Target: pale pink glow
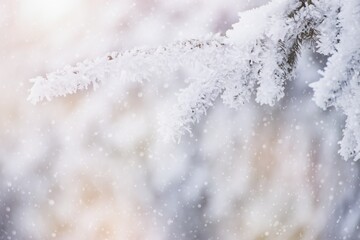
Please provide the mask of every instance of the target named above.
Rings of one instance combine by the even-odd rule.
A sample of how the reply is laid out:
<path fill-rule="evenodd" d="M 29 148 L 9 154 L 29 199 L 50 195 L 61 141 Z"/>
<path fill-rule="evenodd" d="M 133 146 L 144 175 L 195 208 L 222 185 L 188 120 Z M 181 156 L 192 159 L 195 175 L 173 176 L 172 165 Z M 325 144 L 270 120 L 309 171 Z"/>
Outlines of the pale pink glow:
<path fill-rule="evenodd" d="M 34 0 L 30 1 L 26 0 L 22 0 L 20 4 L 19 12 L 19 16 L 22 22 L 27 25 L 34 25 L 41 28 L 47 28 L 59 23 L 65 19 L 70 17 L 74 17 L 75 13 L 84 3 L 80 0 Z"/>

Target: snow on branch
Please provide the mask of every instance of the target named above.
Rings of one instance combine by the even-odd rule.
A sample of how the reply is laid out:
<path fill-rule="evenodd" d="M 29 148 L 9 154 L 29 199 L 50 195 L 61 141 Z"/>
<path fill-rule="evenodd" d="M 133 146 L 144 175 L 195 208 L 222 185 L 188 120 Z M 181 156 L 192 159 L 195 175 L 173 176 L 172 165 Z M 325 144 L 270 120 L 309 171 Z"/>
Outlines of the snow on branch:
<path fill-rule="evenodd" d="M 323 52 L 332 54 L 329 58 L 325 69 L 321 72 L 322 78 L 317 82 L 311 85 L 315 92 L 314 99 L 317 104 L 324 109 L 332 106 L 342 110 L 347 117 L 345 129 L 343 131 L 344 136 L 342 141 L 340 142 L 341 148 L 339 152 L 346 159 L 360 160 L 360 43 L 359 39 L 360 33 L 360 3 L 356 0 L 350 0 L 340 4 L 340 0 L 325 4 L 327 5 L 329 17 L 320 25 L 320 29 L 326 34 L 330 32 L 329 25 L 333 30 L 333 34 L 325 36 L 326 40 L 319 43 L 319 48 Z"/>
<path fill-rule="evenodd" d="M 189 86 L 179 91 L 177 104 L 162 122 L 161 128 L 166 136 L 177 139 L 186 132 L 191 132 L 191 126 L 200 120 L 217 98 L 221 97 L 224 103 L 230 107 L 237 108 L 254 96 L 257 103 L 273 105 L 284 96 L 285 83 L 293 79 L 298 56 L 303 46 L 310 46 L 320 53 L 330 56 L 321 81 L 311 84 L 315 92 L 314 98 L 317 104 L 323 108 L 334 106 L 342 109 L 348 117 L 340 152 L 344 158 L 360 158 L 359 97 L 360 93 L 359 86 L 360 45 L 356 39 L 359 35 L 359 5 L 356 0 L 349 0 L 345 4 L 338 0 L 273 0 L 267 5 L 240 14 L 240 20 L 222 37 L 217 35 L 205 38 L 182 41 L 156 48 L 135 49 L 121 53 L 113 53 L 92 61 L 86 61 L 49 74 L 45 77 L 38 77 L 32 80 L 34 84 L 29 97 L 30 102 L 36 103 L 45 99 L 50 100 L 55 97 L 74 93 L 79 90 L 86 89 L 92 85 L 94 89 L 109 79 L 119 81 L 123 80 L 141 82 L 151 82 L 154 76 L 160 76 L 184 67 L 197 69 L 197 73 L 188 80 Z"/>
<path fill-rule="evenodd" d="M 93 60 L 88 60 L 78 63 L 74 66 L 66 66 L 65 68 L 46 75 L 46 77 L 37 77 L 30 80 L 34 84 L 30 92 L 28 100 L 35 104 L 45 99 L 50 100 L 55 97 L 62 96 L 75 93 L 79 90 L 87 89 L 91 84 L 95 90 L 100 84 L 111 76 L 120 76 L 125 72 L 133 76 L 127 80 L 141 82 L 145 80 L 150 80 L 152 74 L 175 71 L 179 65 L 190 65 L 197 64 L 196 58 L 207 56 L 207 60 L 213 54 L 215 49 L 220 48 L 224 45 L 219 37 L 213 37 L 212 39 L 196 40 L 189 40 L 155 48 L 138 48 L 121 53 L 115 52 L 108 54 L 104 57 Z M 201 54 L 206 51 L 208 54 Z"/>

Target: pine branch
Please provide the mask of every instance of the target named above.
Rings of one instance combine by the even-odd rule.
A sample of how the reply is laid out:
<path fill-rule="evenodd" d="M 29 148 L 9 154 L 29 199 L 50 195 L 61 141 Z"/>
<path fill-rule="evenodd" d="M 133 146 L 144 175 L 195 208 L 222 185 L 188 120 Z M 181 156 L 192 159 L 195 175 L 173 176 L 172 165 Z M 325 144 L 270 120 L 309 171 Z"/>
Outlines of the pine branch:
<path fill-rule="evenodd" d="M 173 132 L 170 136 L 176 138 L 191 130 L 191 125 L 199 121 L 220 95 L 226 105 L 235 108 L 248 101 L 256 93 L 256 102 L 273 105 L 284 96 L 285 83 L 294 78 L 294 73 L 302 47 L 317 44 L 317 51 L 321 53 L 332 54 L 319 82 L 311 84 L 315 91 L 314 97 L 317 104 L 324 108 L 334 106 L 343 110 L 348 117 L 340 152 L 346 158 L 360 159 L 360 110 L 353 111 L 352 106 L 357 106 L 360 101 L 359 73 L 360 63 L 360 44 L 357 38 L 360 34 L 359 3 L 355 0 L 350 0 L 346 5 L 337 1 L 313 0 L 274 0 L 267 5 L 241 14 L 239 23 L 235 24 L 225 37 L 214 36 L 206 39 L 182 41 L 156 48 L 136 49 L 120 53 L 112 53 L 102 58 L 84 62 L 47 75 L 33 79 L 34 84 L 28 99 L 35 104 L 44 99 L 50 100 L 54 97 L 74 93 L 78 90 L 86 89 L 92 85 L 94 89 L 105 80 L 121 80 L 141 82 L 150 81 L 156 76 L 176 71 L 180 66 L 191 67 L 197 66 L 200 70 L 197 76 L 192 78 L 188 87 L 181 90 L 178 96 L 178 105 L 173 108 L 163 126 Z M 355 17 L 355 31 L 349 27 Z"/>
<path fill-rule="evenodd" d="M 181 65 L 194 65 L 199 63 L 204 64 L 215 49 L 224 47 L 223 39 L 217 35 L 213 37 L 201 40 L 193 39 L 174 43 L 169 45 L 156 48 L 139 48 L 123 52 L 115 52 L 108 54 L 104 57 L 93 60 L 88 60 L 78 63 L 74 66 L 66 66 L 63 70 L 58 70 L 43 77 L 37 77 L 30 80 L 34 84 L 30 91 L 28 100 L 35 104 L 45 99 L 49 101 L 54 97 L 63 96 L 75 93 L 79 90 L 88 89 L 91 85 L 95 89 L 105 80 L 116 76 L 119 77 L 126 72 L 129 79 L 126 80 L 141 82 L 145 80 L 150 80 L 149 75 L 162 72 L 173 72 Z M 208 57 L 203 55 L 204 51 L 209 51 Z M 198 61 L 196 57 L 201 57 Z"/>

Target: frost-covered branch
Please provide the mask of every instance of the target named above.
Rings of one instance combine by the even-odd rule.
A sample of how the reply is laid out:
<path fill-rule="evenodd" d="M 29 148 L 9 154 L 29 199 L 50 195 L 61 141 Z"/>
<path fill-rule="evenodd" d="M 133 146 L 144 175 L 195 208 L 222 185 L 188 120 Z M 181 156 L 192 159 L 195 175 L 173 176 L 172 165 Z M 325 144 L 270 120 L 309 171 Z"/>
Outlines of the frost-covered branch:
<path fill-rule="evenodd" d="M 359 39 L 360 33 L 360 3 L 356 0 L 350 0 L 343 3 L 339 1 L 335 1 L 325 4 L 328 16 L 320 27 L 320 31 L 323 32 L 323 36 L 319 42 L 319 50 L 325 54 L 331 54 L 328 60 L 326 68 L 321 72 L 322 78 L 317 82 L 312 84 L 315 93 L 314 98 L 317 104 L 324 109 L 333 106 L 337 108 L 342 109 L 347 117 L 343 140 L 341 142 L 340 154 L 346 159 L 352 158 L 355 160 L 360 160 L 360 64 L 360 43 Z"/>
<path fill-rule="evenodd" d="M 65 68 L 46 75 L 46 77 L 37 77 L 29 81 L 34 82 L 28 100 L 34 104 L 45 99 L 50 100 L 55 97 L 62 96 L 75 93 L 79 90 L 87 89 L 91 84 L 95 90 L 100 84 L 111 76 L 116 76 L 120 78 L 122 74 L 126 74 L 127 80 L 141 82 L 145 80 L 150 80 L 153 74 L 163 73 L 175 71 L 181 65 L 187 65 L 192 66 L 198 64 L 197 58 L 207 56 L 207 59 L 199 59 L 206 62 L 212 54 L 214 50 L 220 48 L 224 45 L 220 37 L 214 37 L 210 39 L 198 40 L 193 39 L 155 48 L 138 48 L 121 53 L 115 52 L 108 54 L 104 57 L 93 60 L 88 60 L 79 63 L 74 66 L 66 66 Z"/>
<path fill-rule="evenodd" d="M 327 1 L 323 0 L 274 0 L 267 5 L 240 14 L 240 20 L 224 37 L 214 36 L 202 39 L 183 41 L 156 48 L 135 49 L 122 53 L 114 53 L 93 61 L 87 61 L 41 77 L 35 78 L 29 99 L 34 103 L 42 100 L 73 93 L 79 90 L 88 88 L 91 84 L 95 88 L 101 83 L 109 79 L 119 81 L 123 80 L 140 82 L 151 81 L 156 76 L 161 76 L 175 71 L 181 67 L 193 68 L 197 70 L 195 75 L 188 78 L 189 86 L 178 93 L 178 103 L 166 117 L 161 126 L 167 136 L 176 138 L 191 130 L 192 124 L 198 122 L 217 98 L 221 97 L 224 103 L 230 107 L 237 108 L 249 100 L 254 93 L 257 103 L 273 105 L 284 96 L 285 83 L 293 79 L 298 55 L 304 46 L 316 47 L 316 51 L 330 56 L 327 66 L 324 70 L 322 80 L 312 85 L 315 91 L 315 100 L 318 105 L 324 108 L 331 106 L 343 109 L 348 118 L 340 152 L 347 159 L 352 157 L 359 158 L 360 146 L 359 109 L 354 107 L 358 101 L 359 89 L 359 41 L 355 41 L 359 33 L 359 4 L 354 0 L 343 3 L 338 0 Z"/>

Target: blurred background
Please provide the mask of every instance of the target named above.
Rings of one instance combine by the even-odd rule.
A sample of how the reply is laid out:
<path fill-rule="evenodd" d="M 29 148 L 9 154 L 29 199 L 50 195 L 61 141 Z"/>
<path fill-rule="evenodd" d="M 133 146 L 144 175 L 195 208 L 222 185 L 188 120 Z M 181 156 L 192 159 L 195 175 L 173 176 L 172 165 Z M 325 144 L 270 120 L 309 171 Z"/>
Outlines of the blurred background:
<path fill-rule="evenodd" d="M 85 92 L 33 106 L 26 100 L 30 86 L 28 79 L 86 59 L 104 55 L 110 51 L 122 51 L 139 46 L 156 46 L 178 40 L 200 37 L 210 33 L 225 33 L 238 19 L 238 12 L 265 4 L 266 0 L 251 1 L 247 0 L 61 0 L 0 0 L 0 239 L 82 239 L 86 240 L 139 239 L 238 239 L 250 240 L 271 239 L 359 239 L 360 190 L 359 183 L 359 164 L 343 161 L 337 152 L 344 119 L 335 111 L 321 111 L 311 100 L 312 92 L 307 84 L 318 79 L 317 70 L 322 67 L 323 57 L 305 51 L 300 59 L 296 81 L 288 84 L 285 98 L 275 107 L 260 106 L 254 103 L 245 104 L 239 111 L 229 110 L 219 102 L 194 129 L 194 136 L 185 136 L 180 143 L 162 143 L 157 130 L 157 115 L 165 101 L 173 96 L 184 79 L 179 72 L 167 81 L 141 85 L 132 83 L 106 82 L 99 90 Z"/>

